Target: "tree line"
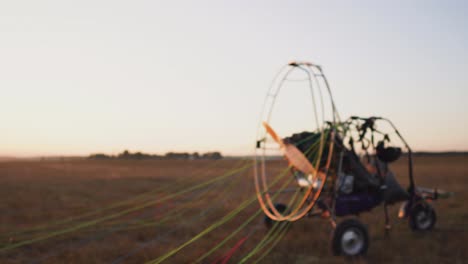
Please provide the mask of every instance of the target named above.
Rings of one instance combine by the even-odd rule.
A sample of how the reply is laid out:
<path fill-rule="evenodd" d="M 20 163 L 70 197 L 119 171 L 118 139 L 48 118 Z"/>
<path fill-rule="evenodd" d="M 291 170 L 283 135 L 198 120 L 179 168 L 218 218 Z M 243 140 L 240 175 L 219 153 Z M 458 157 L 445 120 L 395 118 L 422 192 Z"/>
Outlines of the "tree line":
<path fill-rule="evenodd" d="M 155 159 L 185 159 L 189 160 L 200 159 L 222 159 L 223 157 L 220 152 L 214 152 L 200 153 L 196 152 L 192 153 L 184 152 L 169 152 L 164 155 L 153 154 L 149 154 L 140 152 L 136 152 L 132 153 L 126 150 L 121 153 L 116 155 L 109 155 L 101 153 L 92 154 L 88 156 L 88 159 L 127 159 L 132 160 Z"/>

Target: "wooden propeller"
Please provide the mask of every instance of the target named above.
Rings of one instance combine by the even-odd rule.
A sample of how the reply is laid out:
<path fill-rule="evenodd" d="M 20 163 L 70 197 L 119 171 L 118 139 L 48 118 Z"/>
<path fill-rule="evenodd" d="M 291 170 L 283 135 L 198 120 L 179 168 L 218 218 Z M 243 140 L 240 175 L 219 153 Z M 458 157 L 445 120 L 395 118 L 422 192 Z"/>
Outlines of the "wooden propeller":
<path fill-rule="evenodd" d="M 283 154 L 290 164 L 292 166 L 296 169 L 302 172 L 306 175 L 315 175 L 316 170 L 315 169 L 306 157 L 297 147 L 292 144 L 286 143 L 281 139 L 271 127 L 267 122 L 263 122 L 263 126 L 264 126 L 268 134 L 272 137 L 274 141 L 278 143 Z"/>

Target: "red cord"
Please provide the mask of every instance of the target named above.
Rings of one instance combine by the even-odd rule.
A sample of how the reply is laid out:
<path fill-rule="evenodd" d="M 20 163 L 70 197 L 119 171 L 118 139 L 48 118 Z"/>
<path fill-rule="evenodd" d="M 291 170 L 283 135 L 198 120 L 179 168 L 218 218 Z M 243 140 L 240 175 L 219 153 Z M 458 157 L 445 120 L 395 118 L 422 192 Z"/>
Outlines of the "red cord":
<path fill-rule="evenodd" d="M 218 264 L 218 263 L 222 264 L 226 264 L 232 257 L 237 250 L 241 247 L 243 243 L 247 240 L 248 236 L 246 236 L 238 241 L 234 246 L 234 247 L 230 249 L 227 253 L 216 260 L 211 264 Z"/>

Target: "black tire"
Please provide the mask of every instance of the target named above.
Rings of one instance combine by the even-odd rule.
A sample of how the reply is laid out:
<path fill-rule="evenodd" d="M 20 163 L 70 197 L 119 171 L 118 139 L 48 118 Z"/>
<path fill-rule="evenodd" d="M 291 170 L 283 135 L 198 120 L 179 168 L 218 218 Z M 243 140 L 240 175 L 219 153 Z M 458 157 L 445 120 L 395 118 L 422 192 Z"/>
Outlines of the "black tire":
<path fill-rule="evenodd" d="M 414 231 L 428 231 L 433 228 L 435 224 L 437 219 L 435 211 L 430 205 L 424 202 L 425 203 L 419 203 L 412 207 L 409 213 L 409 227 Z"/>
<path fill-rule="evenodd" d="M 369 237 L 367 229 L 362 223 L 355 219 L 347 219 L 337 225 L 332 235 L 331 246 L 332 253 L 337 256 L 361 256 L 366 254 L 369 246 Z"/>
<path fill-rule="evenodd" d="M 271 228 L 273 225 L 273 224 L 277 222 L 266 215 L 264 217 L 264 223 L 267 228 Z M 279 203 L 273 205 L 275 206 L 275 207 L 278 212 L 282 213 L 286 212 L 287 208 L 287 206 L 283 204 Z M 269 212 L 273 213 L 270 208 Z"/>

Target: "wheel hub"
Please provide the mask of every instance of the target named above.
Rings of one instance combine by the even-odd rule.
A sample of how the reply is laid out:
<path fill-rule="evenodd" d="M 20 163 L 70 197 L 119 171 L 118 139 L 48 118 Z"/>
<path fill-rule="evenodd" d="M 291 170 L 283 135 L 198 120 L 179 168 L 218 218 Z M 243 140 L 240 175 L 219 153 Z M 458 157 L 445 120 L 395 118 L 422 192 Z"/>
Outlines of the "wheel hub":
<path fill-rule="evenodd" d="M 363 235 L 359 230 L 355 229 L 350 229 L 344 233 L 341 240 L 342 248 L 345 254 L 348 255 L 357 255 L 362 249 L 364 245 L 364 240 Z"/>
<path fill-rule="evenodd" d="M 416 216 L 416 220 L 418 225 L 420 229 L 425 229 L 429 227 L 431 223 L 431 220 L 429 214 L 426 210 L 421 210 Z"/>

